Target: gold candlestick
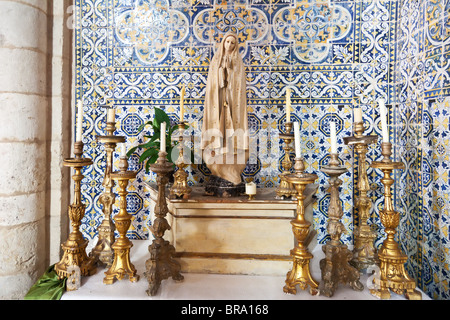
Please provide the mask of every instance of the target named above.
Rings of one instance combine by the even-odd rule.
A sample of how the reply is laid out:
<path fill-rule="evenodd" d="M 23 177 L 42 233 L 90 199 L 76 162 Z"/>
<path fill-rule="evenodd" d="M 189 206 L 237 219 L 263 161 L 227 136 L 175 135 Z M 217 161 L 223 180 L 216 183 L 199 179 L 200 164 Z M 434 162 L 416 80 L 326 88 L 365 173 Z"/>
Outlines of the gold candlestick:
<path fill-rule="evenodd" d="M 64 166 L 74 168 L 75 172 L 72 177 L 75 183 L 74 190 L 74 202 L 69 207 L 68 213 L 72 228 L 67 241 L 62 245 L 63 255 L 62 259 L 56 264 L 54 268 L 59 278 L 69 277 L 68 267 L 74 265 L 79 267 L 82 276 L 88 276 L 93 274 L 96 272 L 95 261 L 87 256 L 86 252 L 86 248 L 88 244 L 88 240 L 83 238 L 82 234 L 79 229 L 83 217 L 85 213 L 85 206 L 81 201 L 81 182 L 84 176 L 81 172 L 83 167 L 91 165 L 93 163 L 91 159 L 82 157 L 83 153 L 83 142 L 79 141 L 75 143 L 74 150 L 75 158 L 68 158 L 63 161 Z"/>
<path fill-rule="evenodd" d="M 355 290 L 361 291 L 365 288 L 359 280 L 360 276 L 358 270 L 349 264 L 352 254 L 346 245 L 340 243 L 341 234 L 345 232 L 345 228 L 341 221 L 343 214 L 343 210 L 340 202 L 339 191 L 342 181 L 339 176 L 348 171 L 345 167 L 339 165 L 339 161 L 338 154 L 331 154 L 330 157 L 329 165 L 321 167 L 321 171 L 330 176 L 329 182 L 330 200 L 328 211 L 328 221 L 327 230 L 331 239 L 321 248 L 325 254 L 325 258 L 320 261 L 321 274 L 323 282 L 321 284 L 320 292 L 329 297 L 333 296 L 336 289 L 339 284 L 349 284 Z"/>
<path fill-rule="evenodd" d="M 310 260 L 314 257 L 307 248 L 311 239 L 309 236 L 311 223 L 305 219 L 304 195 L 304 191 L 307 185 L 313 183 L 319 177 L 315 174 L 304 173 L 304 164 L 302 158 L 295 158 L 295 173 L 286 175 L 287 181 L 293 184 L 297 192 L 296 196 L 298 201 L 296 214 L 296 218 L 291 221 L 292 229 L 297 242 L 296 246 L 290 253 L 293 260 L 293 266 L 292 270 L 288 272 L 283 290 L 287 294 L 296 294 L 297 290 L 296 287 L 297 283 L 303 291 L 309 286 L 311 295 L 318 294 L 319 283 L 312 278 L 310 271 Z"/>
<path fill-rule="evenodd" d="M 156 295 L 162 280 L 172 277 L 176 281 L 181 281 L 185 278 L 180 274 L 181 267 L 179 263 L 172 258 L 175 253 L 175 248 L 167 241 L 163 239 L 164 233 L 171 228 L 165 217 L 168 211 L 165 192 L 165 188 L 168 181 L 167 173 L 171 171 L 172 166 L 167 160 L 167 153 L 160 151 L 156 163 L 151 165 L 151 170 L 157 174 L 158 196 L 154 211 L 156 217 L 150 229 L 154 237 L 152 243 L 148 248 L 151 257 L 146 262 L 146 272 L 144 273 L 149 283 L 147 294 L 152 296 Z"/>
<path fill-rule="evenodd" d="M 283 172 L 279 175 L 280 179 L 280 183 L 276 191 L 277 198 L 284 198 L 282 197 L 289 198 L 295 196 L 297 192 L 291 183 L 287 181 L 286 176 L 291 173 L 290 171 L 292 167 L 292 162 L 290 158 L 290 153 L 293 149 L 292 150 L 291 144 L 294 139 L 294 134 L 291 133 L 292 128 L 293 124 L 292 122 L 285 122 L 285 133 L 280 135 L 284 142 L 284 146 L 283 149 L 285 153 L 285 156 L 282 163 Z"/>
<path fill-rule="evenodd" d="M 107 136 L 97 136 L 97 141 L 104 143 L 106 154 L 106 165 L 103 183 L 104 191 L 98 200 L 103 206 L 103 213 L 104 217 L 102 222 L 98 229 L 98 239 L 97 243 L 89 255 L 100 265 L 104 265 L 109 268 L 112 264 L 114 256 L 114 251 L 111 247 L 115 240 L 114 232 L 116 228 L 112 219 L 111 220 L 112 208 L 116 197 L 113 191 L 115 184 L 111 176 L 113 168 L 113 153 L 118 143 L 122 143 L 126 141 L 124 136 L 114 136 L 115 126 L 115 122 L 107 122 L 106 126 Z"/>
<path fill-rule="evenodd" d="M 179 156 L 176 164 L 178 168 L 174 175 L 174 182 L 171 188 L 169 197 L 172 199 L 181 197 L 184 199 L 188 199 L 192 190 L 188 185 L 187 181 L 188 175 L 185 169 L 188 165 L 184 163 L 184 158 L 183 137 L 183 133 L 186 126 L 186 122 L 179 122 L 179 142 L 178 146 L 179 150 Z"/>
<path fill-rule="evenodd" d="M 366 154 L 368 150 L 368 145 L 377 142 L 378 135 L 363 136 L 364 128 L 363 122 L 357 122 L 353 124 L 354 136 L 344 138 L 345 145 L 353 145 L 359 159 L 358 166 L 358 180 L 357 184 L 358 194 L 355 205 L 359 218 L 359 222 L 354 231 L 354 241 L 353 256 L 351 264 L 360 271 L 372 266 L 379 265 L 376 249 L 374 245 L 376 234 L 370 227 L 367 222 L 370 215 L 370 211 L 372 204 L 372 200 L 366 195 L 370 188 L 367 172 L 366 159 Z"/>
<path fill-rule="evenodd" d="M 390 290 L 397 294 L 404 294 L 407 299 L 414 300 L 421 300 L 421 293 L 415 290 L 416 284 L 414 280 L 410 278 L 405 269 L 404 265 L 407 260 L 407 256 L 401 252 L 399 245 L 395 240 L 396 229 L 399 225 L 400 217 L 399 213 L 394 210 L 392 200 L 391 187 L 394 183 L 394 179 L 391 178 L 391 174 L 394 169 L 404 169 L 405 165 L 401 162 L 395 162 L 390 159 L 392 145 L 388 141 L 381 144 L 383 159 L 372 163 L 372 167 L 379 169 L 383 172 L 384 176 L 381 180 L 384 186 L 384 209 L 380 211 L 380 219 L 385 229 L 387 237 L 378 251 L 378 255 L 380 262 L 380 279 L 374 279 L 376 288 L 370 290 L 371 293 L 382 299 L 390 299 Z"/>
<path fill-rule="evenodd" d="M 128 193 L 127 188 L 129 181 L 135 179 L 137 173 L 133 171 L 128 171 L 128 162 L 126 157 L 121 157 L 119 163 L 119 171 L 110 174 L 111 178 L 117 181 L 119 189 L 118 193 L 121 199 L 120 202 L 120 211 L 114 218 L 116 227 L 119 233 L 119 237 L 111 246 L 114 251 L 114 259 L 111 266 L 107 272 L 105 272 L 105 277 L 103 281 L 106 284 L 113 284 L 115 279 L 121 280 L 126 276 L 128 276 L 131 282 L 136 282 L 140 279 L 134 266 L 130 260 L 130 250 L 133 245 L 127 237 L 127 232 L 131 224 L 132 215 L 128 214 L 127 209 L 127 201 L 126 197 Z"/>

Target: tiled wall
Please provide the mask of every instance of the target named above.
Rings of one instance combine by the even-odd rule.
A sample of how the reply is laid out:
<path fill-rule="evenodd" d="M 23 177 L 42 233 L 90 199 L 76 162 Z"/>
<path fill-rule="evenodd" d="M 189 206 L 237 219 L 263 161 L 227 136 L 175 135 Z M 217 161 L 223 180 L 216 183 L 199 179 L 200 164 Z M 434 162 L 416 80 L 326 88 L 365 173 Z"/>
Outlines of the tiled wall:
<path fill-rule="evenodd" d="M 399 228 L 400 240 L 409 257 L 407 270 L 418 275 L 418 285 L 434 299 L 450 299 L 449 279 L 450 245 L 449 239 L 450 211 L 449 187 L 450 153 L 449 149 L 450 89 L 450 1 L 411 1 L 401 0 L 398 4 L 396 71 L 396 86 L 397 90 L 394 113 L 396 152 L 397 160 L 404 162 L 407 170 L 398 175 L 397 203 L 398 210 L 403 213 Z"/>
<path fill-rule="evenodd" d="M 399 238 L 409 257 L 408 269 L 432 298 L 448 298 L 449 261 L 448 210 L 448 167 L 449 99 L 445 99 L 450 84 L 448 61 L 449 49 L 448 1 L 370 1 L 242 0 L 229 2 L 217 0 L 76 0 L 76 97 L 83 100 L 85 113 L 84 138 L 86 155 L 94 159 L 94 166 L 85 169 L 86 178 L 83 182 L 83 195 L 88 207 L 82 228 L 86 238 L 95 239 L 97 227 L 102 219 L 98 198 L 101 193 L 104 164 L 104 148 L 95 141 L 95 135 L 104 134 L 105 110 L 101 107 L 111 103 L 116 107 L 117 134 L 127 136 L 127 148 L 144 141 L 144 133 L 137 130 L 140 124 L 152 118 L 154 105 L 165 109 L 173 120 L 177 122 L 180 90 L 186 84 L 186 118 L 192 125 L 192 135 L 199 134 L 203 110 L 203 100 L 209 63 L 214 53 L 214 48 L 226 31 L 233 30 L 239 33 L 241 50 L 246 68 L 249 123 L 253 141 L 258 145 L 255 159 L 244 172 L 246 178 L 252 176 L 260 187 L 277 187 L 282 157 L 281 141 L 277 136 L 285 121 L 284 103 L 287 86 L 293 90 L 292 103 L 295 108 L 294 120 L 301 121 L 302 147 L 308 171 L 317 173 L 319 186 L 313 221 L 321 244 L 327 240 L 326 225 L 328 203 L 327 178 L 320 170 L 321 165 L 327 163 L 329 148 L 329 119 L 337 121 L 338 141 L 341 160 L 350 170 L 340 177 L 343 181 L 341 194 L 344 211 L 343 221 L 349 233 L 341 238 L 346 244 L 352 244 L 354 187 L 357 177 L 353 174 L 357 164 L 352 149 L 343 144 L 343 138 L 352 134 L 352 108 L 359 105 L 363 108 L 367 134 L 381 134 L 378 108 L 375 100 L 382 97 L 387 100 L 390 116 L 391 134 L 396 160 L 405 162 L 407 169 L 396 173 L 395 203 L 402 216 Z M 151 209 L 143 183 L 154 179 L 153 174 L 147 174 L 137 162 L 137 154 L 130 159 L 131 168 L 139 170 L 138 177 L 130 188 L 129 209 L 134 218 L 129 237 L 148 238 L 147 218 Z M 369 168 L 368 173 L 372 188 L 369 194 L 373 201 L 370 222 L 379 227 L 378 211 L 383 200 L 379 171 Z M 189 183 L 200 186 L 207 178 L 208 170 L 204 165 L 190 167 Z M 368 162 L 380 159 L 379 142 L 369 147 Z M 381 227 L 377 245 L 383 241 Z"/>

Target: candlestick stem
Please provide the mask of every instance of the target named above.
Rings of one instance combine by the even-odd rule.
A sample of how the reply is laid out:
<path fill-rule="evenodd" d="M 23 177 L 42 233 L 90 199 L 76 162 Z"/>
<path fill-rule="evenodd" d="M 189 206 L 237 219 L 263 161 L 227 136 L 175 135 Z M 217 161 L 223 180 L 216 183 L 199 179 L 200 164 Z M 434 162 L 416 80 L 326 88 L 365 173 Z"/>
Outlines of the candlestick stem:
<path fill-rule="evenodd" d="M 294 173 L 286 175 L 287 181 L 293 184 L 297 192 L 296 196 L 297 200 L 297 207 L 295 219 L 291 221 L 292 229 L 295 237 L 297 241 L 297 245 L 290 252 L 293 262 L 293 266 L 292 270 L 288 272 L 283 290 L 287 294 L 296 294 L 297 291 L 296 286 L 298 285 L 304 291 L 309 285 L 311 295 L 317 295 L 319 284 L 312 276 L 310 270 L 310 260 L 314 257 L 307 248 L 311 239 L 309 236 L 311 223 L 305 219 L 305 211 L 304 200 L 305 198 L 304 191 L 307 185 L 313 183 L 318 177 L 317 175 L 304 172 L 303 158 L 295 158 L 296 170 Z"/>
<path fill-rule="evenodd" d="M 95 261 L 87 256 L 86 252 L 86 248 L 88 244 L 88 240 L 84 239 L 79 229 L 81 224 L 81 221 L 84 216 L 86 207 L 81 200 L 81 182 L 84 177 L 82 173 L 82 168 L 93 164 L 91 159 L 82 157 L 83 149 L 83 144 L 80 140 L 75 143 L 75 158 L 68 158 L 63 161 L 64 166 L 73 168 L 75 172 L 72 177 L 74 181 L 74 201 L 69 207 L 68 214 L 72 226 L 72 230 L 66 242 L 62 244 L 63 254 L 62 259 L 57 263 L 56 263 L 54 268 L 59 278 L 69 277 L 68 268 L 70 266 L 78 266 L 82 276 L 88 276 L 93 274 L 96 272 Z"/>
<path fill-rule="evenodd" d="M 284 142 L 284 148 L 283 146 L 284 154 L 284 158 L 282 162 L 282 173 L 279 175 L 280 179 L 280 183 L 276 191 L 276 198 L 289 198 L 294 197 L 298 193 L 291 183 L 287 181 L 286 176 L 291 173 L 290 171 L 293 165 L 293 164 L 290 158 L 290 154 L 293 149 L 292 148 L 291 144 L 294 139 L 294 134 L 290 132 L 292 131 L 293 123 L 291 122 L 286 122 L 285 127 L 285 134 L 281 133 L 280 137 Z"/>
<path fill-rule="evenodd" d="M 328 211 L 328 219 L 327 230 L 331 239 L 321 248 L 325 254 L 325 258 L 320 261 L 320 265 L 322 277 L 320 292 L 329 297 L 333 296 L 339 284 L 350 284 L 353 290 L 361 291 L 365 288 L 359 280 L 360 276 L 358 270 L 349 264 L 352 254 L 346 245 L 340 243 L 341 234 L 345 232 L 345 228 L 341 220 L 343 212 L 338 191 L 343 181 L 338 177 L 348 171 L 346 168 L 340 165 L 338 154 L 330 154 L 330 160 L 328 165 L 321 168 L 321 171 L 329 176 L 329 185 L 330 199 Z"/>
<path fill-rule="evenodd" d="M 115 237 L 114 233 L 116 229 L 113 221 L 111 217 L 116 196 L 113 190 L 115 183 L 110 174 L 113 172 L 113 154 L 116 148 L 117 144 L 125 142 L 125 136 L 114 136 L 115 126 L 115 122 L 107 122 L 105 131 L 108 133 L 104 136 L 97 136 L 97 141 L 104 144 L 104 146 L 106 153 L 106 164 L 102 186 L 105 188 L 99 198 L 99 202 L 103 207 L 102 209 L 104 218 L 98 229 L 98 239 L 97 243 L 92 250 L 90 254 L 99 265 L 103 265 L 109 268 L 112 264 L 114 257 L 114 251 L 111 246 L 115 241 Z"/>
<path fill-rule="evenodd" d="M 396 230 L 400 221 L 400 214 L 393 209 L 391 188 L 395 181 L 391 178 L 391 174 L 394 169 L 404 169 L 405 165 L 401 162 L 395 162 L 390 159 L 391 151 L 391 144 L 386 142 L 382 144 L 382 154 L 384 158 L 380 161 L 373 162 L 372 167 L 380 170 L 384 173 L 381 181 L 384 186 L 384 207 L 380 212 L 380 219 L 385 229 L 387 236 L 378 252 L 378 256 L 380 261 L 380 277 L 373 280 L 376 287 L 370 290 L 372 294 L 382 299 L 390 299 L 390 289 L 397 294 L 404 294 L 407 299 L 414 300 L 421 300 L 422 297 L 420 292 L 416 290 L 416 283 L 407 273 L 404 266 L 408 258 L 401 250 L 395 239 Z"/>
<path fill-rule="evenodd" d="M 189 199 L 190 194 L 192 190 L 189 186 L 187 180 L 188 174 L 185 170 L 187 165 L 184 161 L 184 151 L 183 136 L 186 125 L 186 122 L 179 122 L 179 142 L 178 146 L 179 154 L 177 162 L 175 163 L 179 169 L 174 173 L 174 182 L 170 190 L 169 198 L 173 199 L 178 198 Z"/>
<path fill-rule="evenodd" d="M 134 266 L 130 260 L 130 250 L 133 245 L 131 241 L 127 237 L 127 232 L 131 224 L 132 215 L 127 212 L 127 188 L 130 181 L 136 179 L 136 172 L 132 171 L 128 171 L 128 161 L 126 157 L 121 157 L 119 161 L 119 171 L 113 172 L 110 175 L 111 179 L 116 180 L 119 188 L 118 193 L 120 197 L 120 208 L 119 212 L 114 218 L 116 227 L 119 233 L 119 237 L 111 246 L 114 251 L 114 258 L 111 266 L 105 274 L 103 283 L 108 285 L 113 284 L 116 279 L 121 280 L 128 275 L 130 282 L 137 282 L 140 278 Z"/>
<path fill-rule="evenodd" d="M 350 137 L 345 137 L 344 142 L 348 145 L 353 146 L 358 158 L 357 177 L 358 175 L 357 187 L 358 193 L 354 205 L 355 209 L 355 215 L 357 212 L 358 221 L 354 230 L 354 238 L 353 257 L 350 263 L 360 271 L 364 270 L 371 266 L 375 266 L 379 264 L 377 253 L 374 243 L 376 238 L 376 233 L 371 228 L 368 222 L 370 215 L 370 210 L 372 206 L 372 202 L 368 195 L 368 191 L 370 191 L 370 186 L 367 173 L 366 155 L 368 151 L 368 145 L 375 143 L 379 139 L 377 135 L 364 136 L 364 122 L 355 122 L 353 126 L 354 135 Z"/>
<path fill-rule="evenodd" d="M 170 277 L 177 281 L 181 281 L 185 278 L 180 274 L 181 267 L 179 263 L 172 258 L 175 253 L 175 248 L 167 241 L 163 239 L 164 233 L 171 228 L 168 222 L 165 218 L 168 212 L 165 189 L 168 182 L 167 173 L 172 170 L 172 166 L 167 160 L 167 153 L 160 151 L 156 163 L 151 165 L 151 170 L 156 173 L 157 177 L 158 193 L 158 198 L 155 206 L 154 211 L 156 217 L 150 229 L 154 237 L 152 243 L 148 248 L 151 257 L 146 261 L 146 272 L 144 273 L 148 281 L 149 285 L 146 291 L 148 295 L 155 296 L 160 287 L 161 281 Z"/>

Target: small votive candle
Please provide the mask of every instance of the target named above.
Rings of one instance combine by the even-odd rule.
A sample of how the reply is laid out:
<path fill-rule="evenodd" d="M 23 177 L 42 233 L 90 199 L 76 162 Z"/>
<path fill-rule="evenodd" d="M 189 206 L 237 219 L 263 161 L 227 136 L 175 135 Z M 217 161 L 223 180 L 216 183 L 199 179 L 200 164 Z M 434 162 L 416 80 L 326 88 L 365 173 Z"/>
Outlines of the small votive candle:
<path fill-rule="evenodd" d="M 249 195 L 256 195 L 256 185 L 253 181 L 251 182 L 246 184 L 246 194 Z"/>

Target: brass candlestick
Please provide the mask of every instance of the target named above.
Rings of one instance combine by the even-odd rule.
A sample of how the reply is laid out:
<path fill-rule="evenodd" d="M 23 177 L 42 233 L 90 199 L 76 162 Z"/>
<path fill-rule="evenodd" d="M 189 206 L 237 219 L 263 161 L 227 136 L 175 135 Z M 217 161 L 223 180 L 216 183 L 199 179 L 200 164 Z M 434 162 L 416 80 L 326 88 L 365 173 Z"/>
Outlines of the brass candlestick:
<path fill-rule="evenodd" d="M 184 163 L 183 135 L 186 124 L 185 122 L 179 122 L 179 142 L 178 146 L 179 150 L 179 156 L 177 160 L 176 164 L 178 168 L 174 175 L 174 182 L 171 188 L 169 197 L 172 199 L 179 197 L 181 197 L 184 199 L 188 199 L 192 190 L 188 185 L 187 181 L 188 175 L 185 169 L 188 165 Z"/>
<path fill-rule="evenodd" d="M 72 177 L 75 182 L 74 191 L 74 202 L 69 207 L 68 213 L 72 228 L 67 241 L 62 245 L 63 255 L 62 259 L 56 264 L 54 268 L 59 278 L 69 277 L 68 267 L 73 266 L 78 266 L 82 276 L 88 276 L 93 274 L 96 272 L 95 261 L 87 256 L 86 252 L 86 248 L 88 244 L 88 240 L 83 238 L 82 234 L 79 229 L 83 217 L 85 213 L 85 206 L 81 201 L 81 180 L 85 177 L 81 172 L 83 167 L 91 165 L 93 163 L 91 159 L 82 157 L 84 144 L 80 141 L 77 142 L 75 142 L 74 149 L 75 158 L 68 158 L 63 161 L 64 166 L 74 168 L 75 172 Z"/>
<path fill-rule="evenodd" d="M 292 150 L 291 144 L 294 139 L 294 134 L 291 133 L 292 128 L 293 124 L 292 122 L 285 122 L 285 133 L 280 133 L 280 138 L 284 140 L 284 145 L 283 149 L 285 153 L 285 156 L 282 163 L 283 172 L 279 175 L 280 179 L 280 183 L 278 189 L 277 187 L 276 194 L 277 198 L 284 198 L 282 197 L 289 198 L 295 196 L 297 192 L 291 183 L 287 181 L 286 176 L 291 173 L 290 171 L 292 167 L 292 162 L 290 158 L 290 153 L 293 149 Z"/>
<path fill-rule="evenodd" d="M 114 251 L 114 259 L 111 266 L 107 272 L 105 272 L 105 277 L 103 281 L 106 284 L 113 284 L 115 279 L 121 280 L 126 276 L 128 276 L 131 282 L 136 282 L 140 279 L 134 266 L 130 260 L 130 250 L 133 245 L 127 237 L 127 232 L 131 224 L 132 215 L 128 214 L 127 209 L 127 201 L 126 197 L 128 193 L 127 188 L 129 181 L 135 179 L 137 173 L 133 171 L 128 171 L 128 162 L 126 157 L 121 157 L 119 161 L 119 170 L 110 174 L 111 178 L 117 181 L 119 189 L 118 193 L 120 197 L 120 211 L 114 218 L 116 227 L 119 233 L 119 237 L 111 246 Z"/>
<path fill-rule="evenodd" d="M 296 218 L 291 221 L 292 229 L 297 242 L 296 246 L 290 253 L 293 260 L 293 269 L 287 273 L 286 284 L 283 289 L 284 292 L 290 294 L 297 294 L 296 285 L 298 284 L 303 291 L 309 286 L 311 295 L 318 294 L 319 283 L 312 278 L 310 271 L 310 260 L 314 257 L 307 248 L 311 239 L 309 236 L 311 223 L 305 219 L 304 195 L 304 191 L 307 185 L 313 183 L 319 177 L 315 174 L 304 173 L 304 164 L 302 158 L 295 158 L 295 172 L 286 176 L 287 181 L 293 184 L 297 192 L 296 196 L 298 201 L 296 214 Z"/>
<path fill-rule="evenodd" d="M 114 232 L 116 228 L 112 219 L 111 220 L 112 208 L 116 197 L 113 191 L 115 184 L 111 176 L 113 168 L 113 153 L 118 143 L 122 143 L 126 141 L 124 136 L 114 136 L 115 126 L 115 122 L 107 122 L 106 126 L 107 136 L 97 136 L 97 141 L 104 143 L 106 154 L 106 165 L 103 183 L 104 191 L 98 200 L 103 206 L 103 212 L 104 218 L 98 229 L 98 239 L 97 243 L 89 255 L 94 258 L 97 263 L 101 265 L 105 265 L 109 268 L 112 264 L 114 256 L 114 251 L 111 247 L 115 240 Z"/>
<path fill-rule="evenodd" d="M 421 300 L 421 293 L 415 290 L 416 284 L 414 280 L 410 278 L 405 269 L 404 265 L 407 260 L 407 256 L 401 252 L 399 245 L 395 240 L 396 229 L 399 225 L 400 217 L 399 213 L 394 210 L 392 200 L 391 187 L 395 180 L 391 178 L 391 174 L 394 169 L 404 169 L 405 165 L 401 162 L 395 162 L 390 159 L 392 144 L 384 141 L 381 145 L 383 159 L 372 163 L 372 167 L 379 169 L 383 172 L 384 176 L 381 180 L 384 186 L 384 209 L 380 211 L 380 219 L 385 229 L 387 237 L 378 251 L 378 255 L 380 262 L 380 278 L 374 280 L 376 287 L 375 289 L 370 289 L 371 293 L 382 299 L 390 299 L 390 290 L 397 294 L 404 294 L 407 299 L 414 300 Z"/>
<path fill-rule="evenodd" d="M 366 154 L 368 150 L 368 145 L 377 142 L 378 135 L 363 136 L 364 128 L 363 122 L 357 122 L 353 124 L 354 136 L 344 138 L 345 145 L 353 145 L 359 159 L 358 166 L 358 180 L 357 184 L 358 194 L 355 205 L 358 209 L 359 222 L 354 231 L 354 240 L 353 257 L 350 263 L 359 270 L 363 270 L 371 266 L 379 265 L 376 249 L 374 245 L 376 237 L 376 232 L 371 229 L 367 222 L 369 217 L 372 204 L 371 199 L 366 195 L 370 188 L 367 172 L 366 159 Z"/>
<path fill-rule="evenodd" d="M 365 288 L 359 280 L 360 276 L 358 270 L 350 265 L 349 262 L 352 257 L 352 253 L 346 245 L 340 243 L 341 234 L 345 232 L 345 228 L 341 221 L 343 214 L 343 210 L 340 202 L 339 191 L 342 181 L 339 176 L 348 171 L 345 167 L 339 165 L 339 161 L 338 154 L 331 154 L 330 157 L 329 165 L 321 167 L 321 171 L 330 176 L 329 181 L 330 202 L 328 210 L 328 221 L 327 230 L 331 239 L 321 248 L 325 254 L 325 258 L 320 261 L 321 274 L 323 282 L 321 284 L 320 292 L 329 297 L 333 296 L 336 289 L 339 284 L 349 284 L 355 290 L 361 291 Z"/>
<path fill-rule="evenodd" d="M 148 248 L 151 257 L 146 262 L 146 272 L 144 273 L 149 283 L 147 294 L 153 296 L 157 293 L 162 280 L 172 277 L 176 281 L 181 281 L 185 278 L 180 274 L 181 267 L 179 263 L 172 258 L 175 253 L 175 248 L 167 241 L 163 239 L 164 233 L 171 228 L 166 218 L 168 211 L 165 192 L 166 185 L 168 181 L 167 173 L 171 171 L 172 166 L 167 160 L 167 152 L 160 151 L 156 163 L 151 165 L 151 170 L 157 174 L 158 196 L 154 211 L 156 217 L 150 229 L 154 237 L 152 243 Z"/>

